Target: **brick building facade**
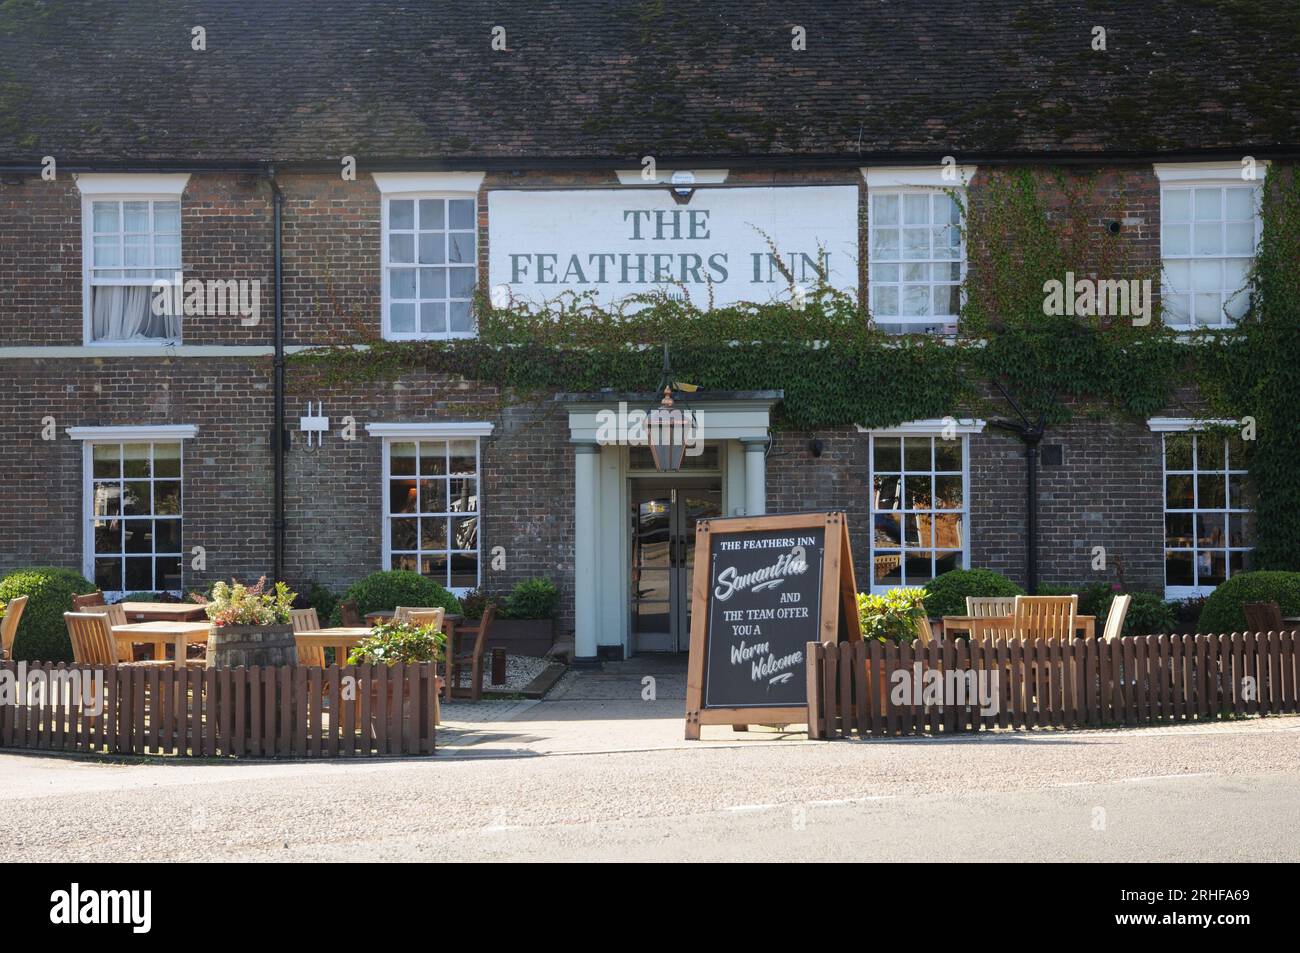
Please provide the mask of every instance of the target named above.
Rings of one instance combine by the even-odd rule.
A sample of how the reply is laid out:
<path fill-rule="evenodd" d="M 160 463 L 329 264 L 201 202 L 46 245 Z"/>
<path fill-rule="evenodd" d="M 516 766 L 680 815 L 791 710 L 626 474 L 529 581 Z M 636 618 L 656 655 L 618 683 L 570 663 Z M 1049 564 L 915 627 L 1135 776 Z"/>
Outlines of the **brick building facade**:
<path fill-rule="evenodd" d="M 274 183 L 282 193 L 283 340 L 288 350 L 379 338 L 427 318 L 453 328 L 460 303 L 454 289 L 392 311 L 394 235 L 446 240 L 444 265 L 474 266 L 473 287 L 491 294 L 494 245 L 509 241 L 512 218 L 494 219 L 494 195 L 557 192 L 592 198 L 622 189 L 639 196 L 642 146 L 616 147 L 582 114 L 538 125 L 522 142 L 501 129 L 529 130 L 523 110 L 503 127 L 494 112 L 480 141 L 414 137 L 396 120 L 370 137 L 353 109 L 338 110 L 358 147 L 341 148 L 301 110 L 279 130 L 253 119 L 240 120 L 221 162 L 209 145 L 188 147 L 183 135 L 134 150 L 122 129 L 131 107 L 99 103 L 87 94 L 66 109 L 104 117 L 107 134 L 81 134 L 64 120 L 19 116 L 39 147 L 12 136 L 0 142 L 0 453 L 0 573 L 25 565 L 58 565 L 82 571 L 110 591 L 194 588 L 271 571 L 273 524 Z M 498 594 L 528 576 L 549 575 L 562 589 L 562 630 L 578 629 L 578 654 L 616 655 L 665 645 L 637 641 L 627 559 L 639 474 L 626 456 L 588 465 L 576 450 L 580 398 L 512 404 L 490 383 L 415 372 L 384 382 L 305 390 L 288 370 L 284 575 L 296 587 L 314 581 L 338 590 L 373 570 L 398 566 L 394 534 L 418 534 L 416 563 L 458 591 L 477 583 Z M 857 130 L 857 140 L 763 147 L 745 122 L 739 140 L 683 145 L 682 130 L 634 135 L 635 142 L 676 143 L 659 151 L 659 199 L 671 188 L 671 170 L 689 170 L 702 197 L 710 190 L 782 188 L 796 205 L 803 188 L 842 186 L 855 234 L 851 285 L 867 298 L 872 284 L 872 194 L 939 195 L 940 157 L 957 151 L 974 202 L 991 167 L 1049 166 L 1097 174 L 1095 226 L 1119 222 L 1137 268 L 1154 269 L 1177 254 L 1164 230 L 1180 182 L 1226 195 L 1219 225 L 1232 229 L 1231 192 L 1243 147 L 1285 165 L 1285 135 L 1244 118 L 1235 138 L 1212 142 L 1186 125 L 1143 140 L 1139 157 L 1114 134 L 1052 135 L 1027 119 L 1022 140 L 1009 144 L 948 114 L 949 139 L 930 140 L 934 119 L 918 110 L 914 128 Z M 849 513 L 859 586 L 916 583 L 945 568 L 986 567 L 1026 581 L 1024 449 L 1016 439 L 961 415 L 956 457 L 944 457 L 936 420 L 873 434 L 851 427 L 815 433 L 774 430 L 758 452 L 749 427 L 767 414 L 767 398 L 751 399 L 708 473 L 720 512 L 844 509 Z M 1096 545 L 1123 563 L 1129 585 L 1177 596 L 1206 590 L 1222 573 L 1190 543 L 1188 560 L 1206 560 L 1203 575 L 1167 577 L 1170 522 L 1163 433 L 1195 426 L 1194 395 L 1151 423 L 1080 417 L 1047 435 L 1063 459 L 1040 469 L 1039 579 L 1072 585 L 1114 578 L 1091 567 Z M 185 279 L 261 282 L 261 320 L 186 314 L 179 339 L 96 340 L 89 296 L 100 243 L 127 256 L 134 234 L 126 222 L 147 202 L 156 265 L 174 200 L 179 203 L 179 268 Z M 877 473 L 892 473 L 890 447 L 933 455 L 925 477 L 953 487 L 960 517 L 890 513 Z M 421 492 L 448 494 L 424 526 L 394 523 L 407 451 L 422 441 Z M 268 49 L 233 42 L 215 53 L 293 85 L 298 103 L 313 101 Z M 130 498 L 155 525 L 148 543 L 104 531 L 102 508 Z M 1248 539 L 1225 503 L 1226 527 L 1211 547 L 1228 572 L 1245 564 Z M 794 75 L 803 65 L 747 65 L 731 50 L 736 103 L 753 101 L 749 69 Z M 791 94 L 828 127 L 843 120 L 820 90 L 801 99 L 802 77 Z M 311 448 L 296 422 L 317 401 L 332 426 Z M 455 202 L 472 202 L 472 258 L 457 247 Z M 403 224 L 411 209 L 390 204 L 425 197 L 441 225 Z M 912 532 L 932 532 L 930 571 L 906 553 Z M 501 108 L 536 76 L 525 68 L 497 84 Z M 850 64 L 813 59 L 824 75 L 870 84 Z M 442 52 L 477 73 L 488 53 Z M 358 153 L 355 179 L 335 172 L 348 150 Z M 605 23 L 634 61 L 638 40 Z M 43 176 L 39 159 L 48 152 L 61 158 L 56 176 Z M 598 556 L 585 548 L 583 532 L 607 533 Z M 126 450 L 96 449 L 154 447 L 148 468 Z M 574 586 L 585 570 L 598 582 L 587 596 Z M 557 248 L 580 238 L 556 221 Z M 352 22 L 357 45 L 375 28 Z M 352 418 L 356 440 L 343 439 L 342 419 Z M 1216 478 L 1236 487 L 1231 461 Z M 582 499 L 593 478 L 604 497 Z M 193 569 L 194 547 L 202 547 L 205 568 Z M 582 529 L 590 504 L 598 525 Z M 854 86 L 841 99 L 863 105 Z M 679 124 L 703 123 L 692 111 Z M 152 512 L 138 501 L 151 490 Z"/>

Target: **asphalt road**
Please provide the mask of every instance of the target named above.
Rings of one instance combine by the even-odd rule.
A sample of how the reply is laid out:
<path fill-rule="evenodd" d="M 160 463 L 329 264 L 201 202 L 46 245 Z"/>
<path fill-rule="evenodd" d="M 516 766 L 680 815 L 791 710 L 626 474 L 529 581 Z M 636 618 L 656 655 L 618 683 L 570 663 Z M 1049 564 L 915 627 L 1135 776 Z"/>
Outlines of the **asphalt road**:
<path fill-rule="evenodd" d="M 467 749 L 423 761 L 319 764 L 113 764 L 0 754 L 0 861 L 61 860 L 839 860 L 1300 861 L 1300 718 L 1274 718 L 1250 723 L 1059 734 L 853 742 L 709 742 L 643 751 L 538 754 Z"/>

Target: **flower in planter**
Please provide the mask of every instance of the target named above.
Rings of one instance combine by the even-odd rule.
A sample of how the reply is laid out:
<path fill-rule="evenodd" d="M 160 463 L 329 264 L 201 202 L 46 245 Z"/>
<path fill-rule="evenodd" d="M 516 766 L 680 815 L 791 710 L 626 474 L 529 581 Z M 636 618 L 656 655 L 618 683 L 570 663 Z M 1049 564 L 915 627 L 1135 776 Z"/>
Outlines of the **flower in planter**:
<path fill-rule="evenodd" d="M 282 582 L 276 583 L 272 592 L 266 592 L 266 578 L 264 574 L 253 588 L 249 588 L 233 579 L 229 585 L 224 582 L 216 582 L 207 598 L 206 615 L 216 627 L 286 625 L 290 623 L 290 610 L 296 595 Z M 195 601 L 204 601 L 202 596 L 194 595 Z"/>
<path fill-rule="evenodd" d="M 431 625 L 412 625 L 407 622 L 389 622 L 374 626 L 371 635 L 353 647 L 348 658 L 348 664 L 384 664 L 390 666 L 401 663 L 438 661 L 442 659 L 442 647 L 445 642 L 445 634 Z"/>

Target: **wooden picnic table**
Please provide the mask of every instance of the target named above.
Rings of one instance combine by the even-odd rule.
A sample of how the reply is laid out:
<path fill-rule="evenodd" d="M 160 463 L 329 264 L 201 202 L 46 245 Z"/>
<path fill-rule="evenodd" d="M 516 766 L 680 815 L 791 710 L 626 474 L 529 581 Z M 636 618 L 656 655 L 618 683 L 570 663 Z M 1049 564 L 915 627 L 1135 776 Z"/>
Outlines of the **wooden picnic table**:
<path fill-rule="evenodd" d="M 351 648 L 372 634 L 372 629 L 368 627 L 353 627 L 339 626 L 316 630 L 295 632 L 295 640 L 302 643 L 318 646 L 322 649 L 335 649 L 335 664 L 342 666 L 347 664 L 347 657 Z"/>
<path fill-rule="evenodd" d="M 129 621 L 133 623 L 152 621 L 181 622 L 200 622 L 206 620 L 206 603 L 122 602 L 121 605 Z"/>
<path fill-rule="evenodd" d="M 178 668 L 186 667 L 186 647 L 191 644 L 207 644 L 211 627 L 210 623 L 203 623 L 183 621 L 154 620 L 146 622 L 115 626 L 111 631 L 117 643 L 119 657 L 130 658 L 132 644 L 149 644 L 153 646 L 155 660 L 165 659 L 165 645 L 172 644 L 175 649 L 175 663 Z"/>
<path fill-rule="evenodd" d="M 945 638 L 950 631 L 961 631 L 970 634 L 974 622 L 979 621 L 1010 627 L 1013 622 L 1013 617 L 1008 615 L 978 618 L 970 616 L 943 616 L 943 631 Z M 1083 629 L 1085 639 L 1091 639 L 1095 638 L 1096 617 L 1092 615 L 1075 615 L 1076 630 Z"/>

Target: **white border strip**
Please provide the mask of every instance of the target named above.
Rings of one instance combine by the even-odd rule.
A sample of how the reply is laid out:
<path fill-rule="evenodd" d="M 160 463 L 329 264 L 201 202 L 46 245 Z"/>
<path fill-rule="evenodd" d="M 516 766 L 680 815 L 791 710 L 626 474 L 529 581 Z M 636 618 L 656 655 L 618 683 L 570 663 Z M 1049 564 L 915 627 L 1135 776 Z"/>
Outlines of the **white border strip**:
<path fill-rule="evenodd" d="M 463 172 L 391 173 L 373 172 L 371 174 L 379 191 L 385 195 L 416 192 L 439 192 L 478 193 L 485 176 L 486 172 Z"/>
<path fill-rule="evenodd" d="M 1231 419 L 1207 419 L 1163 417 L 1153 417 L 1148 420 L 1148 425 L 1151 431 L 1157 433 L 1174 432 L 1197 431 L 1219 426 L 1235 427 L 1239 425 L 1239 421 Z"/>
<path fill-rule="evenodd" d="M 1269 160 L 1255 159 L 1255 179 L 1244 179 L 1242 174 L 1244 167 L 1241 162 L 1221 162 L 1155 163 L 1153 167 L 1158 180 L 1162 183 L 1215 181 L 1259 186 L 1263 184 L 1265 173 L 1269 165 Z"/>
<path fill-rule="evenodd" d="M 957 176 L 955 180 L 943 178 L 946 168 L 940 164 L 914 167 L 864 167 L 860 169 L 869 189 L 920 187 L 949 188 L 963 188 L 968 186 L 979 168 L 975 165 L 955 165 Z"/>
<path fill-rule="evenodd" d="M 891 435 L 940 435 L 950 425 L 954 434 L 973 434 L 982 433 L 986 425 L 986 420 L 974 418 L 949 419 L 945 418 L 937 418 L 912 421 L 885 428 L 869 428 L 855 423 L 858 432 L 884 436 Z"/>
<path fill-rule="evenodd" d="M 372 437 L 417 439 L 422 438 L 438 439 L 452 437 L 478 437 L 489 436 L 495 427 L 492 423 L 483 421 L 477 422 L 435 422 L 413 423 L 369 423 L 365 425 L 366 432 Z"/>
<path fill-rule="evenodd" d="M 74 173 L 73 177 L 82 195 L 125 194 L 143 194 L 173 196 L 181 195 L 190 177 L 190 173 L 167 174 L 92 173 Z"/>
<path fill-rule="evenodd" d="M 69 427 L 65 430 L 72 440 L 144 441 L 162 441 L 192 439 L 197 435 L 198 425 L 144 425 L 142 426 L 103 426 Z"/>

